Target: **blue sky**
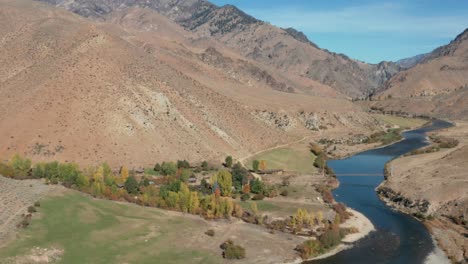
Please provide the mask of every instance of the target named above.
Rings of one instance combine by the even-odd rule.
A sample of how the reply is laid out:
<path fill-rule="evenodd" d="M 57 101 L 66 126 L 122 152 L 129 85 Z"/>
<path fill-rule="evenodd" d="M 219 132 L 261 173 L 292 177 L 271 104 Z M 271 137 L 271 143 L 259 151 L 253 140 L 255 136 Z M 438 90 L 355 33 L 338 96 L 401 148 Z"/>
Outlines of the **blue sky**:
<path fill-rule="evenodd" d="M 388 60 L 392 61 L 428 52 L 439 46 L 447 43 L 468 27 L 468 1 L 464 0 L 403 0 L 397 1 L 329 0 L 212 0 L 216 5 L 232 4 L 249 14 L 259 19 L 281 27 L 293 27 L 305 33 L 311 40 L 322 48 L 332 51 L 345 54 L 353 58 L 372 63 Z"/>

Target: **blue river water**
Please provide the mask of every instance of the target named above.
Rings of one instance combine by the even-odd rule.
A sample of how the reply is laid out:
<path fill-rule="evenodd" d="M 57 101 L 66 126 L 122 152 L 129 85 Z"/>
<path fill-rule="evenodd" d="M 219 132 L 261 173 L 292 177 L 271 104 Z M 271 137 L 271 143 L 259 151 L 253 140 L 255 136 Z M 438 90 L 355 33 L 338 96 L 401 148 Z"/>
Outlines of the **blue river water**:
<path fill-rule="evenodd" d="M 384 179 L 383 174 L 385 163 L 398 156 L 429 144 L 426 140 L 426 132 L 449 127 L 450 123 L 436 119 L 429 125 L 422 128 L 403 133 L 404 140 L 385 147 L 362 152 L 346 159 L 329 161 L 328 165 L 333 168 L 337 175 L 354 175 L 352 176 L 338 176 L 340 186 L 333 192 L 336 200 L 362 213 L 371 220 L 376 230 L 365 238 L 360 240 L 351 248 L 325 259 L 306 262 L 307 263 L 344 263 L 348 264 L 353 263 L 379 263 L 414 264 L 423 263 L 427 256 L 434 250 L 435 246 L 429 233 L 422 223 L 407 215 L 394 211 L 383 203 L 376 194 L 375 189 Z M 358 176 L 360 175 L 376 175 L 374 176 Z"/>

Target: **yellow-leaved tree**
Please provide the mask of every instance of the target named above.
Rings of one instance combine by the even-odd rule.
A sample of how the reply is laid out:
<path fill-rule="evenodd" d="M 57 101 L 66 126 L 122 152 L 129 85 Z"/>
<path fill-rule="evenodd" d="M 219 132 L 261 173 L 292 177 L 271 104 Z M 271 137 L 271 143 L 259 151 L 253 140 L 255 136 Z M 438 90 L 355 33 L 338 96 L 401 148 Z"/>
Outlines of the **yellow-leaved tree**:
<path fill-rule="evenodd" d="M 129 172 L 127 167 L 126 166 L 122 166 L 120 172 L 120 181 L 121 183 L 125 183 L 127 179 L 129 176 Z"/>

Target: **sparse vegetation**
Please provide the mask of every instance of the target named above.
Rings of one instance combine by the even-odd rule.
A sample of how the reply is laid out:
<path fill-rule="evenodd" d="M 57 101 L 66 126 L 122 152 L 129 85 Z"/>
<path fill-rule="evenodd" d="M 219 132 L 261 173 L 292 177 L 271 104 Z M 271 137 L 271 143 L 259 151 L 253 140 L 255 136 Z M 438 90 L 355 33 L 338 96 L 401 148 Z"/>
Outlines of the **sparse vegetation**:
<path fill-rule="evenodd" d="M 220 248 L 223 249 L 223 257 L 227 259 L 241 259 L 245 258 L 246 255 L 245 250 L 244 248 L 238 245 L 237 244 L 236 246 L 232 240 L 228 240 L 226 241 L 220 245 Z"/>
<path fill-rule="evenodd" d="M 215 231 L 212 229 L 210 229 L 206 231 L 205 234 L 211 237 L 215 236 Z"/>
<path fill-rule="evenodd" d="M 402 139 L 401 133 L 402 129 L 389 129 L 386 131 L 380 131 L 373 134 L 363 142 L 369 144 L 373 143 L 377 143 L 379 142 L 385 145 L 389 144 Z"/>

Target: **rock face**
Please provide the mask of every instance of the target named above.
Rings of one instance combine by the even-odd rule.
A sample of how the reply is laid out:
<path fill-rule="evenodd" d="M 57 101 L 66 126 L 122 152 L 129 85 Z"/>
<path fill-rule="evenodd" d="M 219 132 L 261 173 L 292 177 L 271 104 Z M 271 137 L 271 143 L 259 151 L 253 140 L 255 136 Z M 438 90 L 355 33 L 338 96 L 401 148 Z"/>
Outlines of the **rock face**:
<path fill-rule="evenodd" d="M 314 131 L 318 131 L 319 130 L 321 126 L 321 122 L 319 118 L 316 113 L 309 113 L 301 112 L 298 114 L 299 118 L 307 129 Z"/>
<path fill-rule="evenodd" d="M 213 38 L 220 41 L 230 48 L 249 58 L 266 65 L 274 67 L 286 73 L 305 77 L 332 87 L 341 93 L 354 98 L 365 97 L 370 94 L 386 81 L 400 69 L 396 64 L 386 63 L 377 65 L 364 63 L 353 60 L 343 55 L 330 52 L 319 48 L 302 33 L 292 28 L 281 29 L 249 16 L 234 6 L 230 5 L 219 7 L 203 0 L 182 1 L 178 0 L 118 0 L 114 1 L 100 0 L 38 0 L 65 8 L 80 15 L 96 19 L 103 19 L 106 15 L 126 7 L 136 7 L 152 9 L 166 16 L 185 28 L 195 33 L 201 38 Z"/>
<path fill-rule="evenodd" d="M 427 216 L 431 213 L 430 209 L 430 205 L 429 201 L 425 200 L 412 200 L 404 196 L 400 193 L 398 193 L 390 188 L 384 187 L 377 188 L 377 192 L 382 199 L 391 203 L 395 207 L 410 214 L 421 214 Z"/>

